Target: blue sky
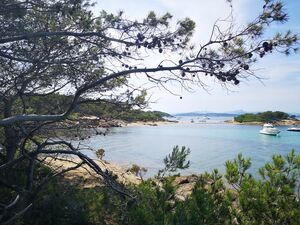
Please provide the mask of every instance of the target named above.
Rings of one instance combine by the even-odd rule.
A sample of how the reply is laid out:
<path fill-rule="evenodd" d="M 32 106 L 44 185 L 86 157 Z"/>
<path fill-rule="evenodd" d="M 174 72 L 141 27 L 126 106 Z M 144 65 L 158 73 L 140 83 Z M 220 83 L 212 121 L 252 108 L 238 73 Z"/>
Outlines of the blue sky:
<path fill-rule="evenodd" d="M 160 110 L 172 113 L 178 112 L 199 111 L 206 111 L 223 112 L 241 109 L 249 112 L 254 111 L 276 110 L 300 113 L 300 54 L 287 57 L 279 54 L 275 54 L 262 60 L 255 66 L 257 70 L 256 75 L 263 77 L 263 83 L 254 78 L 244 81 L 237 87 L 231 88 L 229 91 L 223 88 L 217 83 L 208 80 L 209 92 L 197 87 L 192 93 L 184 91 L 179 87 L 172 87 L 172 90 L 183 97 L 182 101 L 176 96 L 157 88 L 149 91 L 152 96 L 151 100 L 156 103 L 150 103 L 151 109 Z M 159 15 L 169 11 L 174 17 L 175 22 L 182 18 L 189 17 L 195 21 L 197 25 L 195 34 L 193 40 L 194 43 L 200 42 L 204 43 L 207 39 L 212 26 L 216 19 L 223 18 L 229 14 L 229 8 L 224 0 L 142 0 L 97 0 L 97 4 L 94 10 L 95 13 L 103 9 L 109 12 L 116 12 L 123 9 L 126 17 L 132 19 L 142 19 L 151 9 Z M 233 0 L 236 23 L 242 25 L 250 21 L 257 16 L 263 4 L 263 0 Z M 288 22 L 282 25 L 280 24 L 272 25 L 266 35 L 279 31 L 283 31 L 290 29 L 294 32 L 300 34 L 300 0 L 285 0 L 284 2 L 290 18 Z"/>

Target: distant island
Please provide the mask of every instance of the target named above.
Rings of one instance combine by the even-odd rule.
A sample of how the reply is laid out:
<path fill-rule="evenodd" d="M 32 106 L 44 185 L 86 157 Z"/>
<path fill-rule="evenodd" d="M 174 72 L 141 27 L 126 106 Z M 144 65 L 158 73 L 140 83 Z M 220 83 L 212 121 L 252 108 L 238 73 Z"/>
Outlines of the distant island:
<path fill-rule="evenodd" d="M 238 115 L 240 114 L 234 113 L 220 113 L 206 112 L 208 113 L 204 112 L 190 112 L 186 113 L 181 113 L 173 114 L 173 116 L 187 116 L 192 117 L 203 116 L 224 117 L 233 117 Z"/>
<path fill-rule="evenodd" d="M 281 125 L 300 124 L 300 122 L 296 117 L 295 115 L 290 115 L 287 113 L 279 111 L 265 111 L 267 112 L 253 113 L 247 113 L 240 115 L 234 117 L 234 122 L 239 123 L 245 123 L 249 124 L 253 123 L 257 124 L 266 123 L 276 123 Z"/>

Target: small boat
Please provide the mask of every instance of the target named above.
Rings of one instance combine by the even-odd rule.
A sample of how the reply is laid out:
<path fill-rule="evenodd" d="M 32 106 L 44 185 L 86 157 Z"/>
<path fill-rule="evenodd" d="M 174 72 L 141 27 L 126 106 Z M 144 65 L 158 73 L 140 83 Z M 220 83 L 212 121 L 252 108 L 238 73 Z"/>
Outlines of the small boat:
<path fill-rule="evenodd" d="M 271 124 L 269 123 L 265 123 L 267 124 L 264 124 L 262 129 L 260 131 L 261 134 L 270 135 L 276 136 L 277 135 L 280 133 L 280 130 L 275 127 Z"/>
<path fill-rule="evenodd" d="M 292 128 L 288 128 L 287 131 L 300 132 L 300 127 L 290 127 Z"/>

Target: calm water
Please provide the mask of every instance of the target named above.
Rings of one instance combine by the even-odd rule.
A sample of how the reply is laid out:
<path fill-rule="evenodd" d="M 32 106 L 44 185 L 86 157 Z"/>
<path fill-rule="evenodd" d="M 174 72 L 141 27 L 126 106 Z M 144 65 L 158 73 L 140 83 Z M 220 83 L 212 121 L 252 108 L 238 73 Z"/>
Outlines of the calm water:
<path fill-rule="evenodd" d="M 227 124 L 221 122 L 228 118 L 212 118 L 209 123 L 177 124 L 164 125 L 155 127 L 151 126 L 142 126 L 118 128 L 113 128 L 109 134 L 105 136 L 93 136 L 88 140 L 83 143 L 91 146 L 96 149 L 101 148 L 105 148 L 105 159 L 120 164 L 128 166 L 134 163 L 148 168 L 148 172 L 146 176 L 151 176 L 157 172 L 163 165 L 163 158 L 172 151 L 173 146 L 177 145 L 190 147 L 191 151 L 189 158 L 191 165 L 189 169 L 181 174 L 197 173 L 211 170 L 217 167 L 220 171 L 224 171 L 224 164 L 226 160 L 232 159 L 239 153 L 243 153 L 244 156 L 252 158 L 252 165 L 251 172 L 256 173 L 257 169 L 270 160 L 273 154 L 279 154 L 286 155 L 293 148 L 300 154 L 300 132 L 286 132 L 287 127 L 278 127 L 281 131 L 280 136 L 269 136 L 259 134 L 260 126 L 237 125 Z M 193 118 L 195 122 L 199 121 L 198 118 Z M 92 157 L 93 153 L 87 152 Z"/>

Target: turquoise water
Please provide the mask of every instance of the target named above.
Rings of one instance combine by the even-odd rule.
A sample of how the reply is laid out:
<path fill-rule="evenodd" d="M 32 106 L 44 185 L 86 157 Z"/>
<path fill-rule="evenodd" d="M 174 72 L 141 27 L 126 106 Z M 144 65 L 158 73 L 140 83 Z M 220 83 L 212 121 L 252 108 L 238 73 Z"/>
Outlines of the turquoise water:
<path fill-rule="evenodd" d="M 105 149 L 105 159 L 119 164 L 128 166 L 134 163 L 144 167 L 148 168 L 147 176 L 153 176 L 163 165 L 163 158 L 172 151 L 173 146 L 177 145 L 190 147 L 191 151 L 189 158 L 191 165 L 189 169 L 181 174 L 199 173 L 205 171 L 210 171 L 216 167 L 221 171 L 225 170 L 224 165 L 225 161 L 232 159 L 239 153 L 252 158 L 252 165 L 251 172 L 256 173 L 257 169 L 270 160 L 273 154 L 278 154 L 287 155 L 293 147 L 300 154 L 300 132 L 286 132 L 287 127 L 278 127 L 281 131 L 280 136 L 269 136 L 259 134 L 260 126 L 237 125 L 218 123 L 214 121 L 207 124 L 200 123 L 186 124 L 175 124 L 156 126 L 141 126 L 117 128 L 112 128 L 110 133 L 105 136 L 93 136 L 83 143 L 91 146 L 96 149 L 101 148 Z M 90 156 L 94 153 L 88 153 Z"/>

